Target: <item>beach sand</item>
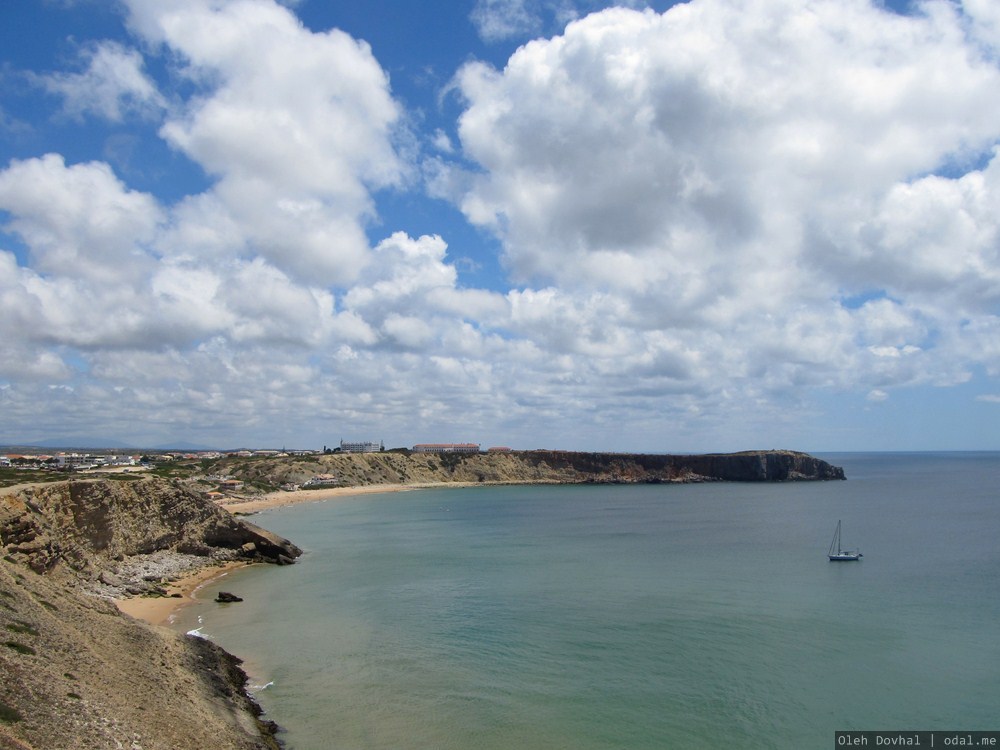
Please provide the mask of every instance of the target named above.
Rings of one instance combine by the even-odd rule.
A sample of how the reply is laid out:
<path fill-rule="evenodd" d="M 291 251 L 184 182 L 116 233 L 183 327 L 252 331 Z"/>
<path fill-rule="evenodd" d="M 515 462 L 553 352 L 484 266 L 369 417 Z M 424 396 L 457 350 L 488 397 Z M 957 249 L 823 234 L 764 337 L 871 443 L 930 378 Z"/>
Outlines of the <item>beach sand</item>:
<path fill-rule="evenodd" d="M 233 562 L 220 565 L 211 564 L 179 579 L 165 586 L 169 594 L 177 594 L 181 596 L 153 597 L 140 596 L 113 600 L 120 611 L 153 625 L 169 626 L 180 609 L 200 601 L 197 595 L 199 590 L 209 583 L 213 582 L 233 571 L 248 566 L 246 562 Z"/>
<path fill-rule="evenodd" d="M 289 505 L 322 501 L 344 497 L 371 494 L 393 493 L 421 489 L 481 486 L 489 483 L 455 482 L 438 482 L 419 484 L 382 484 L 361 486 L 275 492 L 257 497 L 245 498 L 230 498 L 217 502 L 220 506 L 233 513 L 248 514 Z"/>

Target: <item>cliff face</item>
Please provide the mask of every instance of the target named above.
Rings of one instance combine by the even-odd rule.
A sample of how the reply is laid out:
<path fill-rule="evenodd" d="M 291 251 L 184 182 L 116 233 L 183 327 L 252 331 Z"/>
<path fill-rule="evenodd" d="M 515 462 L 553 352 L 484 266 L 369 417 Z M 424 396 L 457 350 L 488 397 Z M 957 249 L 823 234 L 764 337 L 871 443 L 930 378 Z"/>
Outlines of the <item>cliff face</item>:
<path fill-rule="evenodd" d="M 289 483 L 300 483 L 318 474 L 333 474 L 340 485 L 359 486 L 379 484 L 413 484 L 443 482 L 522 483 L 528 482 L 593 483 L 630 483 L 721 481 L 784 481 L 845 479 L 843 470 L 805 453 L 789 451 L 761 451 L 727 454 L 683 455 L 587 453 L 558 451 L 518 451 L 481 454 L 409 454 L 398 452 L 362 454 L 334 454 L 304 458 L 277 458 L 224 465 L 224 470 L 250 483 L 273 487 Z"/>
<path fill-rule="evenodd" d="M 152 479 L 128 482 L 104 481 L 73 481 L 35 487 L 0 496 L 0 544 L 10 561 L 23 563 L 39 573 L 61 568 L 89 578 L 109 569 L 124 558 L 167 550 L 179 553 L 222 560 L 244 560 L 289 563 L 302 552 L 291 543 L 253 525 L 240 520 L 193 493 L 162 480 Z"/>
<path fill-rule="evenodd" d="M 199 496 L 160 480 L 121 482 L 95 480 L 44 485 L 0 494 L 0 632 L 6 640 L 0 644 L 0 748 L 59 749 L 130 748 L 134 750 L 171 750 L 178 748 L 276 749 L 271 724 L 259 720 L 259 709 L 245 692 L 246 679 L 237 659 L 209 642 L 150 626 L 121 614 L 110 601 L 83 592 L 110 594 L 156 592 L 156 576 L 142 576 L 143 566 L 135 563 L 156 558 L 176 572 L 178 563 L 197 568 L 218 560 L 291 562 L 301 551 L 285 539 L 238 520 Z"/>
<path fill-rule="evenodd" d="M 24 566 L 0 558 L 0 748 L 22 750 L 110 750 L 115 747 L 136 750 L 175 750 L 179 748 L 215 748 L 231 750 L 277 750 L 271 726 L 259 720 L 259 709 L 245 692 L 245 676 L 235 658 L 208 641 L 153 627 L 123 615 L 107 600 L 82 595 L 51 576 L 38 574 Z"/>

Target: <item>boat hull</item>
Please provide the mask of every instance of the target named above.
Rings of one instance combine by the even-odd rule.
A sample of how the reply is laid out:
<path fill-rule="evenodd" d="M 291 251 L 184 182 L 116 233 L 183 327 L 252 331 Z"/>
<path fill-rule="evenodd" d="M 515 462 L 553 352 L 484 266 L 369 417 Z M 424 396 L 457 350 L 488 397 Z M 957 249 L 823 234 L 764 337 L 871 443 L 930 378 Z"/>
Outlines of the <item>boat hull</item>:
<path fill-rule="evenodd" d="M 863 556 L 859 553 L 857 554 L 832 554 L 828 556 L 830 561 L 858 561 Z"/>

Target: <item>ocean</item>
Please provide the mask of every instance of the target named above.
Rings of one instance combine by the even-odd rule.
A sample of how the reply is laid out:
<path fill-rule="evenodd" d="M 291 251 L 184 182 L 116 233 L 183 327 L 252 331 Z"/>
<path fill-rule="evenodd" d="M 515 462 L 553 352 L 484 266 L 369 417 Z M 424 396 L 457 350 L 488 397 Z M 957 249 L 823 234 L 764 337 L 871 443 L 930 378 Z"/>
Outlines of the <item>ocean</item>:
<path fill-rule="evenodd" d="M 344 498 L 264 512 L 253 521 L 292 540 L 307 552 L 295 567 L 259 566 L 233 574 L 202 593 L 230 590 L 246 600 L 229 606 L 208 602 L 186 609 L 175 627 L 199 632 L 245 659 L 257 697 L 290 750 L 579 750 L 691 748 L 833 748 L 836 730 L 1000 730 L 1000 453 L 927 454 L 833 454 L 820 456 L 846 469 L 846 482 L 605 486 L 526 486 L 425 490 Z M 838 520 L 842 520 L 844 547 L 860 547 L 865 557 L 859 562 L 831 563 L 825 557 Z"/>

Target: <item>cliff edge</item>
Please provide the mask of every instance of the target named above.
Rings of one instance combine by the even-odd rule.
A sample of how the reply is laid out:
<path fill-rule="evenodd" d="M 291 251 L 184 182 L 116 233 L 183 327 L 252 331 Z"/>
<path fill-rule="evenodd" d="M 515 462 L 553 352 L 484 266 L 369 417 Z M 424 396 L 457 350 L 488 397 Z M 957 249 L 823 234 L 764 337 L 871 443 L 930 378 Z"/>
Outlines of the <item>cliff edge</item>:
<path fill-rule="evenodd" d="M 290 563 L 302 552 L 290 542 L 236 518 L 197 495 L 160 479 L 124 482 L 100 480 L 61 483 L 16 489 L 0 496 L 0 748 L 37 749 L 129 748 L 133 750 L 166 750 L 207 747 L 258 750 L 278 748 L 272 723 L 260 720 L 260 709 L 245 691 L 246 677 L 236 658 L 208 641 L 149 626 L 122 613 L 105 597 L 142 593 L 157 595 L 163 571 L 179 572 L 225 561 Z"/>
<path fill-rule="evenodd" d="M 412 453 L 408 451 L 388 451 L 376 453 L 339 453 L 300 457 L 271 457 L 251 460 L 223 459 L 213 466 L 215 471 L 239 478 L 247 484 L 247 493 L 272 491 L 280 487 L 300 484 L 318 475 L 329 475 L 334 486 L 367 486 L 383 484 L 424 484 L 446 482 L 477 483 L 636 483 L 727 481 L 808 481 L 845 479 L 844 470 L 806 453 L 784 450 L 751 451 L 726 454 L 683 455 L 606 453 L 535 450 L 479 453 Z"/>

